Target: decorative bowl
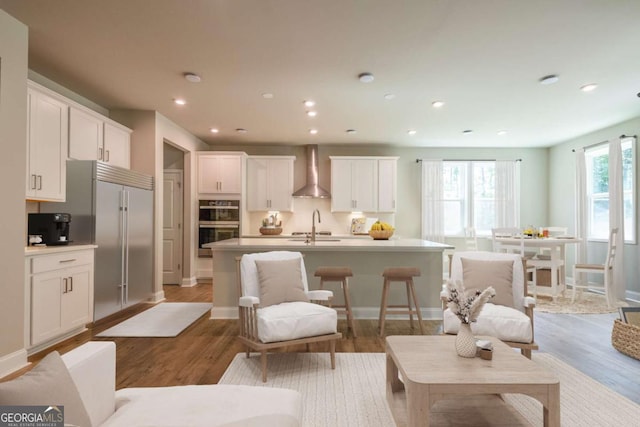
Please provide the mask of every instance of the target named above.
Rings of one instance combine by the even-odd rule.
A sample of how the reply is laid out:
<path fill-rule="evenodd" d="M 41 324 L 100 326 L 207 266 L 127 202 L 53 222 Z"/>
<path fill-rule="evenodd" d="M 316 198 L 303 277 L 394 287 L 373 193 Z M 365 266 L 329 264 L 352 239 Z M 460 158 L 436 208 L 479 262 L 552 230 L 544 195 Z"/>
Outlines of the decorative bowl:
<path fill-rule="evenodd" d="M 394 231 L 392 230 L 369 230 L 369 235 L 375 240 L 387 240 L 393 235 Z"/>
<path fill-rule="evenodd" d="M 282 228 L 280 227 L 260 227 L 259 232 L 263 235 L 280 235 L 282 232 Z"/>

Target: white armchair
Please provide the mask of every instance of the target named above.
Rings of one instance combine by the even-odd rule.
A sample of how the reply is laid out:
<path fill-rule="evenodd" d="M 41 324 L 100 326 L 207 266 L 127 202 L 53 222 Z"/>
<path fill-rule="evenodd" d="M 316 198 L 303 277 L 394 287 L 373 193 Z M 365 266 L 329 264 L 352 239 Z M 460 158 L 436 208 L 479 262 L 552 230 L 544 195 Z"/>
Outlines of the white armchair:
<path fill-rule="evenodd" d="M 343 336 L 337 330 L 337 311 L 327 306 L 334 294 L 328 290 L 317 290 L 309 291 L 303 256 L 298 252 L 276 251 L 263 253 L 247 254 L 237 259 L 237 280 L 239 300 L 240 341 L 246 345 L 247 358 L 251 350 L 261 352 L 262 381 L 266 383 L 267 369 L 267 351 L 276 348 L 300 344 L 328 341 L 332 368 L 335 369 L 335 342 Z"/>
<path fill-rule="evenodd" d="M 533 309 L 535 305 L 535 300 L 527 295 L 527 284 L 525 278 L 523 258 L 517 254 L 475 251 L 453 253 L 451 264 L 451 280 L 462 282 L 467 290 L 477 289 L 481 290 L 492 285 L 496 291 L 496 295 L 490 302 L 485 304 L 476 322 L 471 324 L 472 332 L 476 335 L 487 335 L 496 337 L 513 347 L 520 348 L 523 355 L 531 359 L 531 350 L 539 349 L 534 339 Z M 441 297 L 443 304 L 443 332 L 449 334 L 457 334 L 460 323 L 459 319 L 446 306 L 446 300 L 448 296 L 448 289 L 444 285 Z"/>

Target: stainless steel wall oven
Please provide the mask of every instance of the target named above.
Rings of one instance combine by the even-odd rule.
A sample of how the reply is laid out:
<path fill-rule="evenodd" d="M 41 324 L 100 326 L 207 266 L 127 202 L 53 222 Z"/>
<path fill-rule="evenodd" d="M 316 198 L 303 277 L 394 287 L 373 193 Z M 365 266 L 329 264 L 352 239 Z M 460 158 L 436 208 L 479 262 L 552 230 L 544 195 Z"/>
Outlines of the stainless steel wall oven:
<path fill-rule="evenodd" d="M 199 200 L 199 240 L 198 257 L 211 257 L 211 249 L 202 248 L 204 244 L 239 237 L 240 225 L 240 200 Z"/>

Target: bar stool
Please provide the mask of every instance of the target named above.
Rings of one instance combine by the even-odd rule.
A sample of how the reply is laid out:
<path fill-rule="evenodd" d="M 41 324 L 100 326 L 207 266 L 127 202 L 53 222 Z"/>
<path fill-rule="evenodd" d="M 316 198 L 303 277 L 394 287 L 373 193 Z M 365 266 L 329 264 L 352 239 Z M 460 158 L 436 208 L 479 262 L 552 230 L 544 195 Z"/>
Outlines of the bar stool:
<path fill-rule="evenodd" d="M 354 337 L 358 337 L 355 331 L 348 284 L 348 278 L 353 276 L 352 270 L 348 267 L 318 267 L 318 268 L 313 275 L 320 278 L 320 289 L 324 289 L 324 282 L 340 282 L 344 297 L 344 305 L 331 305 L 340 313 L 346 313 L 348 328 L 350 328 Z"/>
<path fill-rule="evenodd" d="M 380 337 L 384 337 L 385 320 L 386 314 L 409 314 L 411 328 L 413 329 L 413 314 L 417 314 L 421 334 L 424 334 L 424 330 L 420 308 L 417 301 L 414 285 L 413 278 L 421 275 L 420 269 L 413 267 L 391 267 L 384 270 L 382 274 L 384 280 L 379 321 Z M 391 305 L 387 306 L 389 289 L 392 282 L 404 282 L 406 286 L 407 298 L 407 305 Z M 388 310 L 388 308 L 398 308 L 398 310 Z"/>

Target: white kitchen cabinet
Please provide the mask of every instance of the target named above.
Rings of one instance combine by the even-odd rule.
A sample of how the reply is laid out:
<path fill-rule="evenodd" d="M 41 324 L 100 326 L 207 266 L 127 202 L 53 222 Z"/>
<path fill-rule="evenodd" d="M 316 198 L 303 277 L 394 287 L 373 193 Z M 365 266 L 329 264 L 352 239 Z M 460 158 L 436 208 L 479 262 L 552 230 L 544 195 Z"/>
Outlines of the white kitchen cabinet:
<path fill-rule="evenodd" d="M 353 157 L 331 156 L 332 212 L 396 212 L 396 177 L 397 157 Z"/>
<path fill-rule="evenodd" d="M 371 212 L 377 211 L 377 192 L 378 187 L 377 176 L 377 160 L 369 159 L 348 158 L 330 157 L 331 161 L 331 175 L 332 211 L 337 212 L 350 212 L 354 211 Z"/>
<path fill-rule="evenodd" d="M 378 159 L 378 212 L 396 212 L 397 179 L 397 158 Z"/>
<path fill-rule="evenodd" d="M 129 169 L 130 167 L 130 137 L 131 131 L 123 126 L 108 122 L 104 122 L 104 145 L 101 152 L 99 149 L 99 159 L 113 165 Z"/>
<path fill-rule="evenodd" d="M 293 198 L 294 156 L 249 156 L 247 159 L 247 211 L 293 211 Z"/>
<path fill-rule="evenodd" d="M 25 266 L 25 282 L 27 286 L 28 314 L 25 338 L 28 348 L 35 351 L 41 347 L 51 344 L 83 331 L 86 324 L 91 322 L 93 318 L 93 296 L 94 252 L 92 248 L 74 251 L 70 250 L 60 253 L 27 256 Z"/>
<path fill-rule="evenodd" d="M 27 155 L 26 199 L 42 201 L 64 201 L 66 189 L 66 167 L 68 132 L 68 106 L 60 100 L 49 94 L 47 90 L 30 82 L 28 89 L 28 122 Z"/>
<path fill-rule="evenodd" d="M 198 155 L 198 194 L 229 194 L 238 195 L 242 193 L 242 187 L 243 165 L 245 153 L 215 154 L 201 151 Z"/>
<path fill-rule="evenodd" d="M 98 151 L 103 147 L 103 128 L 104 122 L 102 118 L 98 116 L 74 107 L 70 107 L 69 112 L 69 151 L 68 156 L 70 159 L 83 160 L 98 160 Z"/>
<path fill-rule="evenodd" d="M 125 168 L 130 168 L 130 138 L 131 130 L 123 126 L 110 121 L 110 119 L 93 112 L 87 111 L 80 107 L 71 106 L 69 114 L 69 158 L 79 160 L 97 160 Z"/>

